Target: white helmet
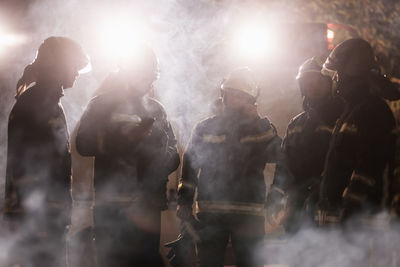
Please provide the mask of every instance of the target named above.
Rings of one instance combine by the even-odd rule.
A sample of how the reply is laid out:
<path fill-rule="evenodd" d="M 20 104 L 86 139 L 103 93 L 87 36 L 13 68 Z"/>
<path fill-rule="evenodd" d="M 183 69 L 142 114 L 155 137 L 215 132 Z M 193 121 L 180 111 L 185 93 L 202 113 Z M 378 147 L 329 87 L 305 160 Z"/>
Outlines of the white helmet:
<path fill-rule="evenodd" d="M 253 72 L 247 67 L 241 67 L 231 72 L 226 79 L 222 82 L 221 87 L 222 90 L 229 90 L 231 89 L 238 90 L 247 94 L 251 96 L 256 99 L 259 95 L 259 88 L 253 76 Z"/>

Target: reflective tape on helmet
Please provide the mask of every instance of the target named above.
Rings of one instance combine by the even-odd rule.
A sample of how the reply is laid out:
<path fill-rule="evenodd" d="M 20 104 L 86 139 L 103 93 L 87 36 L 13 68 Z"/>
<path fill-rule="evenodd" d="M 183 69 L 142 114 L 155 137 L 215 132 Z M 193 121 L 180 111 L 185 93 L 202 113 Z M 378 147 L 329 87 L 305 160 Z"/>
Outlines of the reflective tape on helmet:
<path fill-rule="evenodd" d="M 366 199 L 366 197 L 367 196 L 354 193 L 348 191 L 350 191 L 348 187 L 344 190 L 344 191 L 342 195 L 343 198 L 350 199 L 359 203 L 364 203 Z"/>
<path fill-rule="evenodd" d="M 264 216 L 264 204 L 258 203 L 235 202 L 219 201 L 196 201 L 196 213 L 206 212 L 215 213 L 225 213 L 242 214 L 260 216 Z"/>
<path fill-rule="evenodd" d="M 332 134 L 333 132 L 333 128 L 326 125 L 318 125 L 320 126 L 316 127 L 315 131 L 317 132 L 321 132 L 324 131 L 328 132 Z"/>
<path fill-rule="evenodd" d="M 244 137 L 240 139 L 240 143 L 244 143 L 259 142 L 267 142 L 271 140 L 272 138 L 276 136 L 276 133 L 274 129 L 272 128 L 268 130 L 267 131 L 260 134 L 254 135 L 249 135 Z"/>
<path fill-rule="evenodd" d="M 353 173 L 351 177 L 351 181 L 359 181 L 371 187 L 375 185 L 376 181 L 371 177 L 363 175 L 358 174 L 354 172 Z"/>
<path fill-rule="evenodd" d="M 353 124 L 344 123 L 340 129 L 339 132 L 341 133 L 345 133 L 356 134 L 358 132 L 358 128 Z"/>
<path fill-rule="evenodd" d="M 203 141 L 207 143 L 212 143 L 216 144 L 218 143 L 222 143 L 226 141 L 226 135 L 212 135 L 206 134 L 204 135 L 203 136 Z"/>

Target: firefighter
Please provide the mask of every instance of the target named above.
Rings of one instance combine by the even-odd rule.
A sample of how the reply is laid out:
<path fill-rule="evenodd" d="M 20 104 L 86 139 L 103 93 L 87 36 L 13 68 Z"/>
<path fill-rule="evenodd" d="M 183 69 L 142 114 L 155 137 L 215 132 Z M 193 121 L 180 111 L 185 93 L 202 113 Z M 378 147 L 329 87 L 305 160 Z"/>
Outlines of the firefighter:
<path fill-rule="evenodd" d="M 178 166 L 180 161 L 176 146 L 176 142 L 172 129 L 162 105 L 148 94 L 153 88 L 153 83 L 158 77 L 158 61 L 152 49 L 144 45 L 138 48 L 138 56 L 133 60 L 121 65 L 119 71 L 110 74 L 103 84 L 99 94 L 91 100 L 81 120 L 76 139 L 77 150 L 83 156 L 94 156 L 95 160 L 94 181 L 95 195 L 94 218 L 94 230 L 99 266 L 163 266 L 162 260 L 159 252 L 161 213 L 167 207 L 166 188 L 168 177 Z"/>
<path fill-rule="evenodd" d="M 176 240 L 164 244 L 164 248 L 165 247 L 170 249 L 166 256 L 169 262 L 172 267 L 189 267 L 196 266 L 197 259 L 196 250 L 196 244 L 199 240 L 198 233 L 201 227 L 201 223 L 199 223 L 191 213 L 191 216 L 184 221 L 182 221 L 180 232 Z M 222 97 L 219 97 L 211 103 L 210 108 L 212 115 L 219 115 L 223 114 L 224 106 Z"/>
<path fill-rule="evenodd" d="M 257 111 L 256 101 L 259 91 L 249 68 L 239 68 L 232 72 L 222 84 L 221 89 L 224 107 L 223 111 L 197 124 L 183 158 L 182 176 L 178 189 L 178 199 L 177 216 L 183 220 L 187 220 L 191 216 L 195 190 L 197 187 L 197 198 L 195 204 L 195 211 L 202 226 L 198 232 L 200 240 L 197 245 L 200 266 L 223 266 L 225 249 L 230 238 L 232 242 L 237 266 L 264 266 L 259 258 L 264 238 L 264 208 L 266 188 L 263 173 L 266 162 L 276 162 L 280 151 L 281 140 L 278 136 L 276 130 L 267 118 L 261 118 Z"/>
<path fill-rule="evenodd" d="M 335 127 L 326 160 L 320 194 L 320 221 L 323 225 L 330 218 L 337 221 L 344 221 L 354 214 L 373 215 L 380 211 L 385 195 L 385 183 L 383 177 L 384 171 L 394 154 L 394 139 L 393 132 L 395 125 L 393 115 L 387 104 L 375 90 L 371 90 L 371 85 L 376 76 L 376 64 L 372 48 L 369 43 L 361 39 L 356 38 L 347 40 L 338 45 L 330 54 L 323 66 L 322 73 L 332 79 L 332 86 L 333 92 L 343 98 L 345 105 L 344 111 Z"/>
<path fill-rule="evenodd" d="M 9 258 L 10 265 L 17 264 L 24 266 L 65 266 L 65 231 L 70 222 L 72 200 L 70 194 L 71 172 L 71 161 L 68 131 L 64 112 L 60 100 L 64 94 L 64 90 L 72 87 L 79 71 L 89 64 L 89 59 L 80 46 L 74 41 L 65 37 L 49 37 L 40 45 L 35 60 L 25 68 L 23 75 L 17 85 L 16 102 L 11 111 L 8 124 L 8 152 L 6 178 L 5 203 L 5 217 L 16 232 L 17 242 L 9 253 Z"/>
<path fill-rule="evenodd" d="M 341 99 L 331 96 L 331 80 L 320 73 L 325 59 L 321 57 L 314 57 L 304 62 L 300 67 L 296 77 L 303 101 L 303 107 L 304 111 L 292 119 L 287 127 L 286 134 L 283 140 L 282 145 L 285 156 L 285 163 L 291 175 L 284 181 L 275 180 L 270 192 L 270 199 L 274 196 L 278 199 L 287 197 L 286 216 L 284 224 L 286 232 L 292 232 L 297 230 L 302 225 L 306 225 L 313 221 L 314 209 L 318 201 L 320 178 L 323 170 L 325 157 L 328 150 L 330 138 L 335 124 L 342 111 L 343 105 Z"/>

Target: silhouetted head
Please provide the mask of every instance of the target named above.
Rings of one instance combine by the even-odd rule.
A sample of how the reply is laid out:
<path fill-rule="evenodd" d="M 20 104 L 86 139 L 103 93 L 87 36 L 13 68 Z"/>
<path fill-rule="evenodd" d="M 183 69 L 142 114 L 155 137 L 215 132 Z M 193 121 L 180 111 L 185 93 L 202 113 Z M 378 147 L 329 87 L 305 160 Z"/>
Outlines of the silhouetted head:
<path fill-rule="evenodd" d="M 321 73 L 324 75 L 328 76 L 332 79 L 333 83 L 332 89 L 334 94 L 338 94 L 346 99 L 356 91 L 363 91 L 367 92 L 368 88 L 369 78 L 371 71 L 377 68 L 377 66 L 372 48 L 369 43 L 362 39 L 355 38 L 353 39 L 349 39 L 341 43 L 331 52 L 323 66 Z"/>
<path fill-rule="evenodd" d="M 226 79 L 222 82 L 221 87 L 221 91 L 224 105 L 229 109 L 240 109 L 248 105 L 253 105 L 255 104 L 259 94 L 259 89 L 256 83 L 251 70 L 247 67 L 243 67 L 235 70 L 230 73 Z"/>
<path fill-rule="evenodd" d="M 134 96 L 142 96 L 149 92 L 152 88 L 152 84 L 158 79 L 159 75 L 159 68 L 158 59 L 155 54 L 153 50 L 147 45 L 143 44 L 139 44 L 134 48 L 135 50 L 134 55 L 123 62 L 120 63 L 120 73 L 121 77 L 125 82 L 130 94 Z"/>
<path fill-rule="evenodd" d="M 62 87 L 64 89 L 72 87 L 80 71 L 89 66 L 89 59 L 79 44 L 71 39 L 66 37 L 48 37 L 39 47 L 35 60 L 25 68 L 24 73 L 17 85 L 17 97 L 21 95 L 28 85 L 34 82 L 49 87 L 50 89 L 54 87 L 58 88 Z"/>
<path fill-rule="evenodd" d="M 331 78 L 321 75 L 321 71 L 324 60 L 324 58 L 320 57 L 313 57 L 313 58 L 306 60 L 300 67 L 296 78 L 298 82 L 300 91 L 303 98 L 303 105 L 304 109 L 313 108 L 317 108 L 325 103 L 328 98 L 329 100 L 331 93 Z"/>

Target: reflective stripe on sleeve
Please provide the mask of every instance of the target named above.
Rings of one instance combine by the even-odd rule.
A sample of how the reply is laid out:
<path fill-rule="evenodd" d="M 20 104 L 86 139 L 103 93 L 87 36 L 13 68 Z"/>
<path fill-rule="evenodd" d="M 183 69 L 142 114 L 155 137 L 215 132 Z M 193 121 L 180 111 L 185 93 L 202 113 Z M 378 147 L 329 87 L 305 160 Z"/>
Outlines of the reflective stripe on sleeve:
<path fill-rule="evenodd" d="M 233 202 L 220 201 L 196 201 L 196 213 L 204 212 L 217 213 L 224 213 L 243 214 L 259 216 L 264 216 L 264 204 L 258 203 Z"/>
<path fill-rule="evenodd" d="M 212 135 L 206 134 L 204 135 L 203 136 L 203 141 L 207 143 L 214 143 L 214 144 L 218 143 L 222 143 L 226 141 L 226 135 Z"/>
<path fill-rule="evenodd" d="M 351 181 L 359 181 L 371 187 L 375 185 L 376 181 L 372 178 L 368 176 L 361 175 L 354 172 L 353 173 L 351 177 Z"/>
<path fill-rule="evenodd" d="M 349 192 L 349 190 L 350 189 L 346 188 L 343 193 L 342 196 L 343 198 L 350 199 L 359 203 L 364 203 L 364 202 L 366 199 L 367 198 L 363 195 L 361 195 Z"/>
<path fill-rule="evenodd" d="M 344 123 L 340 129 L 339 132 L 342 133 L 344 132 L 352 134 L 356 134 L 358 132 L 358 128 L 353 124 Z"/>
<path fill-rule="evenodd" d="M 296 126 L 293 128 L 288 130 L 288 135 L 292 135 L 294 134 L 301 133 L 303 131 L 303 127 L 301 126 Z"/>
<path fill-rule="evenodd" d="M 320 125 L 314 130 L 318 132 L 324 131 L 328 132 L 332 134 L 333 132 L 333 128 L 330 127 L 326 125 Z"/>
<path fill-rule="evenodd" d="M 265 132 L 261 133 L 262 134 L 250 135 L 246 136 L 240 139 L 240 143 L 258 142 L 266 142 L 270 140 L 277 135 L 276 134 L 275 129 L 271 128 Z"/>

